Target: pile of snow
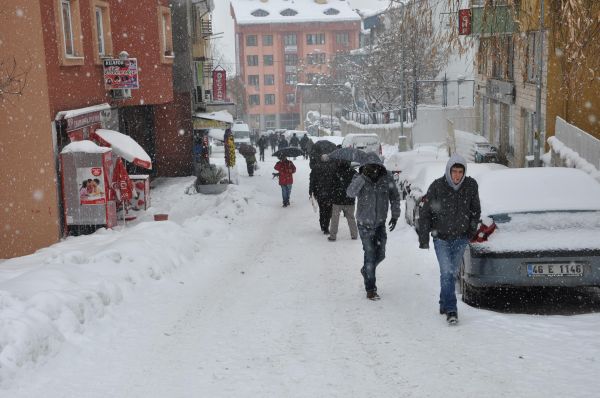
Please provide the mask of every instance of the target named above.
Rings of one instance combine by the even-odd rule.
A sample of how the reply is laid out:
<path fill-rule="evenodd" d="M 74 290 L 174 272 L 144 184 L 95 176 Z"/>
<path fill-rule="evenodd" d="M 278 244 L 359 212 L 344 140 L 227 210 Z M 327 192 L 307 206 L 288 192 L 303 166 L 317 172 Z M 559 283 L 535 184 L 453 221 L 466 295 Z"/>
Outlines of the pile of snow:
<path fill-rule="evenodd" d="M 448 160 L 448 153 L 447 148 L 444 143 L 430 143 L 426 144 L 417 144 L 414 149 L 409 151 L 400 152 L 396 151 L 385 156 L 385 167 L 389 170 L 404 172 L 406 170 L 415 163 L 424 161 L 437 160 Z"/>
<path fill-rule="evenodd" d="M 568 147 L 557 138 L 554 136 L 548 138 L 547 141 L 552 149 L 565 163 L 566 167 L 573 167 L 584 171 L 589 174 L 600 183 L 600 171 L 590 163 L 579 155 L 579 154 Z"/>

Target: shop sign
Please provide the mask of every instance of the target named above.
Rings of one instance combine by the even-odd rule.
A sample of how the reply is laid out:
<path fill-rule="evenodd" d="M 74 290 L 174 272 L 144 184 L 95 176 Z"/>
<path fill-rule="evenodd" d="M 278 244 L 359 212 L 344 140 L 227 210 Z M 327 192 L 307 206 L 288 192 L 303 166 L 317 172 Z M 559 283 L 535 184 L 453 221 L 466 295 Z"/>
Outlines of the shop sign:
<path fill-rule="evenodd" d="M 66 119 L 67 125 L 67 131 L 71 131 L 79 129 L 86 126 L 92 125 L 96 123 L 101 123 L 101 113 L 102 112 L 98 111 L 90 113 L 81 115 Z"/>
<path fill-rule="evenodd" d="M 197 130 L 214 128 L 225 129 L 227 128 L 227 124 L 224 122 L 219 121 L 215 120 L 199 118 L 194 118 L 193 121 L 193 128 Z"/>
<path fill-rule="evenodd" d="M 471 18 L 472 14 L 470 9 L 463 9 L 459 10 L 459 35 L 470 35 L 471 33 Z"/>
<path fill-rule="evenodd" d="M 215 70 L 212 72 L 213 84 L 213 100 L 220 101 L 224 101 L 226 98 L 226 70 Z"/>
<path fill-rule="evenodd" d="M 127 59 L 107 59 L 103 60 L 105 90 L 129 89 L 139 89 L 138 70 L 137 58 L 129 58 Z"/>

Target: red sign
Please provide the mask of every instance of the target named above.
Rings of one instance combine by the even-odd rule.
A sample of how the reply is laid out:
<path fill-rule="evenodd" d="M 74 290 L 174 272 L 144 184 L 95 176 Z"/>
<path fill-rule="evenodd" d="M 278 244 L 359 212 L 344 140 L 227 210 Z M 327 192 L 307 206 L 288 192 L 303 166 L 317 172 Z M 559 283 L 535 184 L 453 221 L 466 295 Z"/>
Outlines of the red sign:
<path fill-rule="evenodd" d="M 213 84 L 213 100 L 220 101 L 225 100 L 226 96 L 226 70 L 215 70 L 212 72 Z"/>
<path fill-rule="evenodd" d="M 471 18 L 472 14 L 470 9 L 463 9 L 459 10 L 459 35 L 470 35 L 471 33 Z"/>

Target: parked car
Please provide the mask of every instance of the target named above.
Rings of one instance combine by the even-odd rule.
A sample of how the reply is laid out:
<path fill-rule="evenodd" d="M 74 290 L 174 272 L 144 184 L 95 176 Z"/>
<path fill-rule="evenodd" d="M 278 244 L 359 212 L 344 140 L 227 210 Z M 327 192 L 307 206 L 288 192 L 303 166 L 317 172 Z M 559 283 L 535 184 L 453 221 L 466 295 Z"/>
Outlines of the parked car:
<path fill-rule="evenodd" d="M 361 134 L 350 133 L 343 137 L 342 147 L 350 147 L 362 150 L 366 152 L 374 152 L 381 156 L 382 156 L 382 147 L 380 139 L 378 135 L 369 133 Z"/>
<path fill-rule="evenodd" d="M 474 153 L 474 161 L 477 163 L 498 163 L 498 153 L 497 148 L 486 142 L 478 142 L 474 144 L 475 148 Z"/>
<path fill-rule="evenodd" d="M 416 231 L 419 227 L 419 220 L 420 216 L 419 212 L 425 199 L 427 191 L 432 182 L 445 174 L 446 166 L 447 161 L 430 161 L 420 163 L 419 171 L 413 180 L 410 186 L 410 191 L 406 198 L 406 205 L 405 218 L 407 223 L 414 226 Z M 477 180 L 486 173 L 492 170 L 506 169 L 506 166 L 494 163 L 483 164 L 467 163 L 467 175 Z"/>
<path fill-rule="evenodd" d="M 487 289 L 501 287 L 569 287 L 600 286 L 600 184 L 589 175 L 577 168 L 539 168 L 511 169 L 490 171 L 478 178 L 483 220 L 487 226 L 489 237 L 471 243 L 465 252 L 460 272 L 461 289 L 463 301 L 476 304 Z"/>
<path fill-rule="evenodd" d="M 250 135 L 251 133 L 250 129 L 248 125 L 242 121 L 235 121 L 231 129 L 234 136 L 235 147 L 238 148 L 240 144 L 244 143 L 250 145 L 251 143 Z"/>

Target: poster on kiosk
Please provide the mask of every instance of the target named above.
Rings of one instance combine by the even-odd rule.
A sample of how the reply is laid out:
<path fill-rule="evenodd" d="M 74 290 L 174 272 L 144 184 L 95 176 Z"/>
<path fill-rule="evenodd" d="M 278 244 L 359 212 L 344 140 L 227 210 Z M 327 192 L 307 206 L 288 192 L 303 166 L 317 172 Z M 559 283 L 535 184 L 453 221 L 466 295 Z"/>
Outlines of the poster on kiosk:
<path fill-rule="evenodd" d="M 89 140 L 83 140 L 70 143 L 60 153 L 61 168 L 63 172 L 61 178 L 64 208 L 64 214 L 66 233 L 70 235 L 78 235 L 92 232 L 98 228 L 103 227 L 111 228 L 117 224 L 116 201 L 114 193 L 110 188 L 112 180 L 113 164 L 113 154 L 111 148 L 101 147 Z"/>

